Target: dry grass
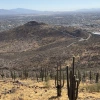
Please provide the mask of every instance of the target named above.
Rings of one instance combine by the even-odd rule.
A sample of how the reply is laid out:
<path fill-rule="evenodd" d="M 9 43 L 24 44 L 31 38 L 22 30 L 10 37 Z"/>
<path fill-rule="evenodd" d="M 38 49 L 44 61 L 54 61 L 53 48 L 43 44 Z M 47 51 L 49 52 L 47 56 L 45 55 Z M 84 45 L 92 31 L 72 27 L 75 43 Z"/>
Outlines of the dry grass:
<path fill-rule="evenodd" d="M 41 82 L 37 82 L 33 80 L 30 79 L 26 80 L 19 80 L 19 83 L 14 83 L 10 80 L 12 79 L 10 79 L 5 81 L 0 80 L 0 100 L 68 100 L 67 95 L 66 82 L 65 85 L 62 90 L 62 96 L 59 98 L 57 98 L 56 94 L 56 90 L 55 85 L 53 80 L 47 81 L 50 83 Z M 87 92 L 85 88 L 84 87 L 88 84 L 84 84 L 84 86 L 81 82 L 79 90 L 79 95 L 78 100 L 100 100 L 100 93 L 98 92 L 93 92 L 91 93 Z M 47 84 L 49 84 L 48 87 L 47 86 L 46 88 Z M 10 89 L 10 93 L 9 91 Z"/>

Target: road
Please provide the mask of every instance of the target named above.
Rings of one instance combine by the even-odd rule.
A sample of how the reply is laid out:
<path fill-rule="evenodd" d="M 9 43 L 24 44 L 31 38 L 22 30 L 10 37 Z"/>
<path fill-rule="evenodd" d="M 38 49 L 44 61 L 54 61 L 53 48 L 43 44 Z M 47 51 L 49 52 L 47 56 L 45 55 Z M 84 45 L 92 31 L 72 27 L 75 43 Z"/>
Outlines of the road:
<path fill-rule="evenodd" d="M 90 33 L 88 37 L 84 39 L 84 38 L 79 39 L 77 42 L 74 42 L 68 45 L 67 47 L 69 47 L 73 45 L 78 42 L 86 41 L 89 40 L 92 35 Z"/>

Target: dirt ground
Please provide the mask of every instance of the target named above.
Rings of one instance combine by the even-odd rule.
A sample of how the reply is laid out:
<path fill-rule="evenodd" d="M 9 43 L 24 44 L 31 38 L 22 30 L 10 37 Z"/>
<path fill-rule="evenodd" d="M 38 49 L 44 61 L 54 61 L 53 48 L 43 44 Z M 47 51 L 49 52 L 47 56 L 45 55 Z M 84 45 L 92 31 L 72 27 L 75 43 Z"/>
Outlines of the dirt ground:
<path fill-rule="evenodd" d="M 66 82 L 65 83 L 64 87 L 62 89 L 62 96 L 58 98 L 57 97 L 57 91 L 55 87 L 55 81 L 53 80 L 51 80 L 47 82 L 38 82 L 35 80 L 27 79 L 29 80 L 19 80 L 15 82 L 14 82 L 10 79 L 6 79 L 4 80 L 0 80 L 0 100 L 69 100 L 67 95 Z M 100 93 L 95 92 L 91 93 L 87 92 L 83 87 L 87 85 L 88 85 L 88 83 L 86 84 L 81 83 L 79 89 L 78 99 L 76 100 L 100 100 Z"/>

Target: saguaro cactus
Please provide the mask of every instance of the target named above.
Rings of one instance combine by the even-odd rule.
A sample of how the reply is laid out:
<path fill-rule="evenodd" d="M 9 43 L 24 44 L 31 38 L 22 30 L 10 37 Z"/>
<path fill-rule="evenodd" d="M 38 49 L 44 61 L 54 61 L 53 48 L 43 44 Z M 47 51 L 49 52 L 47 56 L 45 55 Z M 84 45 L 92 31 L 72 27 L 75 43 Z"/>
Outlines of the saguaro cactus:
<path fill-rule="evenodd" d="M 12 80 L 16 81 L 15 80 L 16 78 L 16 74 L 14 70 L 12 73 L 12 70 L 10 71 Z"/>
<path fill-rule="evenodd" d="M 4 78 L 4 74 L 3 69 L 1 74 L 2 80 Z"/>
<path fill-rule="evenodd" d="M 26 79 L 27 81 L 28 75 L 28 71 L 26 67 L 23 69 L 23 73 L 24 79 Z"/>
<path fill-rule="evenodd" d="M 61 90 L 64 85 L 64 73 L 63 76 L 63 81 L 62 83 L 62 79 L 61 75 L 62 77 L 61 68 L 61 62 L 60 65 L 60 69 L 58 69 L 59 66 L 57 62 L 57 73 L 55 77 L 55 85 L 57 89 L 57 95 L 58 97 L 61 96 Z"/>
<path fill-rule="evenodd" d="M 44 73 L 45 81 L 47 81 L 48 73 L 47 69 L 45 67 Z"/>
<path fill-rule="evenodd" d="M 84 71 L 82 78 L 82 82 L 85 82 L 86 80 L 86 73 Z"/>
<path fill-rule="evenodd" d="M 41 66 L 40 75 L 40 77 L 42 81 L 43 81 L 45 77 L 45 81 L 47 81 L 48 72 L 46 68 L 44 70 Z"/>
<path fill-rule="evenodd" d="M 96 78 L 95 83 L 98 83 L 99 79 L 99 73 L 96 73 Z"/>
<path fill-rule="evenodd" d="M 36 73 L 37 83 L 38 81 L 38 74 Z"/>
<path fill-rule="evenodd" d="M 79 85 L 81 81 L 81 74 L 79 70 L 78 69 L 78 73 L 77 77 L 79 80 Z"/>
<path fill-rule="evenodd" d="M 90 82 L 91 84 L 92 76 L 92 72 L 90 70 L 89 75 Z"/>
<path fill-rule="evenodd" d="M 76 75 L 74 73 L 74 56 L 73 59 L 73 66 L 71 71 L 70 72 L 71 73 L 67 73 L 69 72 L 68 70 L 68 66 L 66 67 L 67 79 L 67 88 L 68 96 L 69 100 L 76 100 L 78 97 L 78 91 L 79 83 L 79 79 L 76 79 Z M 69 76 L 69 74 L 70 74 L 70 75 Z"/>
<path fill-rule="evenodd" d="M 40 77 L 43 82 L 44 76 L 44 70 L 41 66 L 40 75 Z"/>

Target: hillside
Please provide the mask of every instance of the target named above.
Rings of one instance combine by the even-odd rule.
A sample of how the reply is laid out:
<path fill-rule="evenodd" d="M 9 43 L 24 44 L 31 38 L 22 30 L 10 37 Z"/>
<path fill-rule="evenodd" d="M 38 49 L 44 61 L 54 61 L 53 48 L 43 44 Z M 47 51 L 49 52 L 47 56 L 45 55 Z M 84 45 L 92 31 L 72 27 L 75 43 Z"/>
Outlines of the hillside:
<path fill-rule="evenodd" d="M 31 21 L 21 26 L 15 28 L 8 31 L 2 32 L 0 34 L 0 68 L 10 68 L 19 69 L 25 66 L 30 69 L 36 69 L 39 67 L 45 67 L 54 68 L 56 65 L 57 61 L 61 60 L 63 66 L 70 65 L 71 65 L 72 56 L 75 56 L 76 58 L 76 64 L 78 68 L 95 68 L 95 67 L 99 68 L 100 62 L 100 37 L 95 35 L 93 35 L 88 32 L 87 31 L 71 27 L 58 26 L 50 25 L 44 23 L 40 23 L 33 21 Z"/>

